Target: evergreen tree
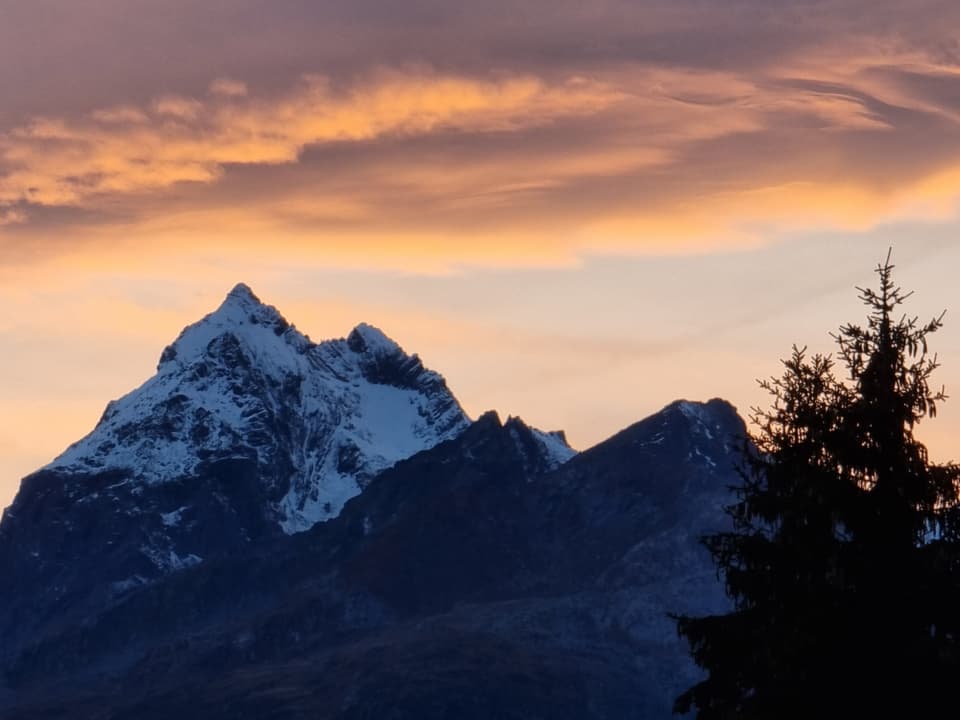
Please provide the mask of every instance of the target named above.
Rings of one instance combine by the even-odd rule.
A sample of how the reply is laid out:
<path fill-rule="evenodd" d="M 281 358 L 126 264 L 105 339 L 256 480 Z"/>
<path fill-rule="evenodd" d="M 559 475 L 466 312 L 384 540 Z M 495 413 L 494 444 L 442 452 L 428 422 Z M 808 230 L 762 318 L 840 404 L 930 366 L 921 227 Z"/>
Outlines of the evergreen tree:
<path fill-rule="evenodd" d="M 956 521 L 960 467 L 930 463 L 925 447 L 914 436 L 914 428 L 924 417 L 933 417 L 945 394 L 931 389 L 929 380 L 939 363 L 928 351 L 927 338 L 942 326 L 942 315 L 925 324 L 895 313 L 910 295 L 894 285 L 889 255 L 878 269 L 879 289 L 858 289 L 869 311 L 867 326 L 845 325 L 835 337 L 848 377 L 838 379 L 831 358 L 794 349 L 781 377 L 760 383 L 772 396 L 771 408 L 752 413 L 757 430 L 747 442 L 737 502 L 730 508 L 733 530 L 704 538 L 735 606 L 728 615 L 678 619 L 678 630 L 689 641 L 694 659 L 709 675 L 677 699 L 676 712 L 697 711 L 698 718 L 804 718 L 891 716 L 916 718 L 946 707 L 960 715 L 960 699 L 953 698 L 952 683 L 959 678 L 960 588 L 960 536 Z"/>

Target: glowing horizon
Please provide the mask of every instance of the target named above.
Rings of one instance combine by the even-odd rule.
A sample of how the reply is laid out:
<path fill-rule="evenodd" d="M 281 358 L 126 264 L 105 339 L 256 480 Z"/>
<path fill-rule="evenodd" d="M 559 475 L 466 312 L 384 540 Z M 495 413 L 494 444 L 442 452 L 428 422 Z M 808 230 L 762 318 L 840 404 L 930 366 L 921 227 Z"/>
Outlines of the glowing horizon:
<path fill-rule="evenodd" d="M 726 397 L 742 410 L 762 400 L 754 379 L 776 374 L 792 342 L 830 350 L 829 331 L 861 316 L 853 287 L 871 282 L 871 269 L 892 245 L 902 285 L 919 291 L 910 308 L 922 317 L 957 308 L 952 268 L 960 266 L 960 58 L 950 31 L 960 23 L 960 6 L 935 0 L 918 2 L 747 0 L 716 6 L 685 0 L 457 4 L 415 0 L 402 10 L 381 0 L 336 0 L 321 5 L 282 0 L 204 6 L 184 0 L 39 1 L 0 9 L 0 327 L 5 351 L 0 362 L 0 505 L 7 505 L 20 479 L 89 431 L 106 403 L 147 379 L 162 347 L 242 280 L 316 339 L 343 335 L 362 320 L 379 326 L 441 373 L 473 416 L 492 408 L 550 429 L 563 427 L 584 448 L 677 398 Z M 960 420 L 947 402 L 941 417 L 920 429 L 936 457 L 951 458 Z M 942 383 L 960 386 L 960 335 L 947 315 L 947 327 L 934 341 L 943 358 Z"/>

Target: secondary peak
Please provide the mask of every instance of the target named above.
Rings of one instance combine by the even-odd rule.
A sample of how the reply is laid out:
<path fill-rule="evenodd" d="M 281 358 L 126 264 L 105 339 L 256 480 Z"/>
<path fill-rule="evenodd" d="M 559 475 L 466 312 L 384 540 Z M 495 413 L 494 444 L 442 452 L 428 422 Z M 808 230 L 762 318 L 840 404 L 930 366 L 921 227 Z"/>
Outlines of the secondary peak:
<path fill-rule="evenodd" d="M 349 348 L 353 351 L 359 353 L 366 353 L 376 356 L 380 356 L 394 354 L 400 351 L 400 346 L 379 329 L 366 323 L 361 323 L 351 332 L 347 340 Z"/>

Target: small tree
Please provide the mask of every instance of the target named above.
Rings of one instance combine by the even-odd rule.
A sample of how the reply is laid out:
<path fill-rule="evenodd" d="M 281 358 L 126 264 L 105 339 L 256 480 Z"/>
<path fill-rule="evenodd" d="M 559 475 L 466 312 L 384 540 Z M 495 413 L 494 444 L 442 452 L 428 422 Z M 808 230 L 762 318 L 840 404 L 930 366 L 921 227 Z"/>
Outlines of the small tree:
<path fill-rule="evenodd" d="M 929 379 L 939 364 L 928 352 L 927 337 L 941 327 L 942 315 L 924 324 L 894 314 L 909 295 L 893 285 L 890 257 L 878 269 L 879 289 L 858 289 L 869 310 L 867 326 L 845 325 L 835 337 L 848 377 L 837 379 L 832 359 L 795 348 L 781 377 L 760 383 L 773 397 L 771 408 L 752 412 L 757 429 L 748 442 L 737 502 L 729 508 L 733 530 L 704 538 L 735 605 L 730 614 L 678 620 L 679 633 L 688 639 L 695 661 L 709 673 L 677 700 L 675 711 L 684 713 L 696 708 L 698 718 L 868 717 L 871 713 L 917 715 L 947 706 L 960 711 L 951 689 L 956 678 L 960 611 L 960 540 L 955 523 L 960 467 L 932 464 L 912 431 L 924 417 L 934 416 L 944 393 L 930 390 Z"/>

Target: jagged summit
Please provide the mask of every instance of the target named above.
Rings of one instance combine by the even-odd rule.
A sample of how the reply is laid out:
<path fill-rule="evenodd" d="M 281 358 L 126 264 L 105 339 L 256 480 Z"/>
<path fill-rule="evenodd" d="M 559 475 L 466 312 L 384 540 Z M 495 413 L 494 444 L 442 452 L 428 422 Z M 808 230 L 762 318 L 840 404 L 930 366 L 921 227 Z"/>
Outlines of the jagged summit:
<path fill-rule="evenodd" d="M 274 325 L 282 327 L 280 334 L 287 329 L 288 324 L 276 308 L 262 302 L 249 286 L 243 283 L 239 283 L 228 293 L 219 308 L 201 321 L 242 324 L 246 323 L 257 326 Z"/>
<path fill-rule="evenodd" d="M 555 469 L 573 458 L 577 453 L 568 443 L 564 431 L 545 432 L 531 427 L 520 418 L 511 416 L 504 425 L 518 449 L 526 461 L 526 471 L 535 474 Z"/>
<path fill-rule="evenodd" d="M 561 431 L 545 432 L 532 427 L 518 417 L 508 416 L 505 423 L 494 409 L 483 413 L 472 425 L 469 432 L 476 437 L 482 437 L 503 432 L 509 438 L 518 457 L 523 459 L 524 470 L 530 478 L 545 474 L 556 469 L 577 455 L 577 451 L 568 444 L 565 434 Z"/>
<path fill-rule="evenodd" d="M 210 345 L 215 340 L 228 334 L 237 342 L 225 344 L 232 345 L 241 342 L 245 345 L 253 360 L 274 363 L 284 359 L 275 357 L 278 352 L 281 356 L 302 355 L 314 345 L 308 338 L 290 325 L 275 307 L 263 303 L 246 284 L 240 283 L 230 291 L 218 309 L 183 330 L 177 339 L 163 351 L 158 368 L 161 372 L 177 372 L 176 368 L 193 362 L 216 350 Z"/>
<path fill-rule="evenodd" d="M 135 483 L 159 484 L 194 476 L 220 460 L 243 458 L 251 461 L 272 500 L 271 511 L 286 532 L 296 532 L 337 514 L 345 501 L 357 493 L 373 476 L 394 463 L 457 434 L 470 422 L 440 375 L 424 367 L 417 355 L 407 355 L 399 345 L 373 326 L 361 323 L 347 338 L 316 344 L 290 324 L 275 307 L 263 303 L 245 283 L 235 286 L 216 310 L 188 327 L 163 351 L 157 374 L 138 389 L 109 405 L 96 429 L 44 469 L 67 474 L 116 473 Z"/>
<path fill-rule="evenodd" d="M 399 345 L 383 333 L 380 329 L 365 323 L 361 323 L 351 332 L 347 339 L 348 347 L 355 353 L 366 353 L 376 356 L 394 355 L 403 352 Z"/>
<path fill-rule="evenodd" d="M 257 305 L 262 305 L 261 301 L 249 285 L 243 282 L 239 282 L 232 288 L 223 304 L 233 301 L 243 303 L 251 303 Z"/>

